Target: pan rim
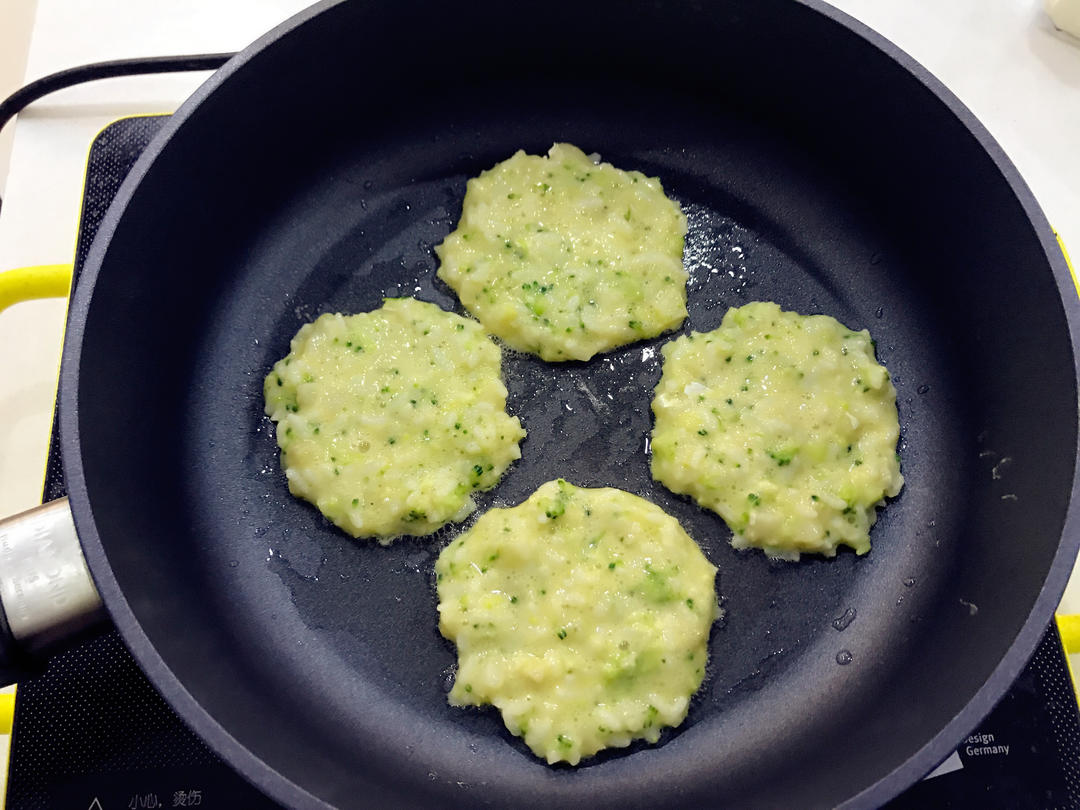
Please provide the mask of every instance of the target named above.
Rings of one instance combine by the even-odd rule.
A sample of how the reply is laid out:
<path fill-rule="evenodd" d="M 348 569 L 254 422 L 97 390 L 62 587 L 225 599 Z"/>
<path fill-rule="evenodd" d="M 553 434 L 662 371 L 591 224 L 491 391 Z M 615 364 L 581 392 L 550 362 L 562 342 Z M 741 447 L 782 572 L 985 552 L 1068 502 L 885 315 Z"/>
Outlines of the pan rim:
<path fill-rule="evenodd" d="M 97 531 L 82 462 L 78 407 L 82 337 L 96 283 L 113 237 L 138 187 L 173 137 L 210 95 L 270 46 L 324 12 L 349 0 L 322 0 L 261 36 L 205 81 L 164 126 L 137 161 L 105 215 L 88 254 L 81 282 L 74 292 L 69 313 L 60 378 L 59 418 L 65 470 L 75 521 L 91 572 L 111 617 L 130 651 L 164 698 L 212 749 L 267 795 L 290 806 L 323 807 L 331 806 L 272 768 L 231 735 L 192 694 L 164 660 L 134 614 L 113 573 L 105 547 Z M 1061 536 L 1052 563 L 1034 603 L 1007 651 L 978 690 L 949 723 L 899 766 L 839 805 L 846 808 L 879 806 L 918 780 L 952 752 L 958 743 L 993 707 L 1018 676 L 1044 634 L 1062 594 L 1080 543 L 1080 508 L 1076 496 L 1080 456 L 1077 452 Z M 1034 231 L 1054 277 L 1066 321 L 1072 352 L 1074 379 L 1080 379 L 1080 298 L 1053 232 L 1036 199 L 1004 151 L 974 115 L 943 83 L 895 44 L 852 17 L 821 0 L 797 0 L 802 5 L 854 34 L 898 65 L 945 106 L 986 153 L 1020 205 Z"/>

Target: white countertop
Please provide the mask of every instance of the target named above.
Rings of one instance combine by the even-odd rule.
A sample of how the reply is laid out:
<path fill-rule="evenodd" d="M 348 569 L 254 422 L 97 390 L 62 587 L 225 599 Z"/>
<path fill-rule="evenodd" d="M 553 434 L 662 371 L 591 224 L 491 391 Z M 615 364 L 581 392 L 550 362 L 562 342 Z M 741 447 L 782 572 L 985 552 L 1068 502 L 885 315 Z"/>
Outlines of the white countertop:
<path fill-rule="evenodd" d="M 1076 254 L 1080 247 L 1080 42 L 1055 31 L 1036 0 L 836 0 L 835 5 L 881 32 L 935 73 L 983 122 L 1019 168 L 1050 219 Z M 205 77 L 204 73 L 106 80 L 48 95 L 17 118 L 0 223 L 0 270 L 39 264 L 68 263 L 72 261 L 86 151 L 94 135 L 109 122 L 125 114 L 172 111 Z M 302 0 L 102 0 L 90 3 L 65 0 L 38 0 L 30 41 L 25 82 L 73 65 L 124 57 L 236 50 L 307 4 Z M 56 300 L 17 305 L 0 316 L 0 515 L 13 513 L 38 503 L 50 426 L 66 304 Z M 1065 608 L 1080 613 L 1080 587 L 1070 586 Z M 4 23 L 0 9 L 0 41 Z"/>

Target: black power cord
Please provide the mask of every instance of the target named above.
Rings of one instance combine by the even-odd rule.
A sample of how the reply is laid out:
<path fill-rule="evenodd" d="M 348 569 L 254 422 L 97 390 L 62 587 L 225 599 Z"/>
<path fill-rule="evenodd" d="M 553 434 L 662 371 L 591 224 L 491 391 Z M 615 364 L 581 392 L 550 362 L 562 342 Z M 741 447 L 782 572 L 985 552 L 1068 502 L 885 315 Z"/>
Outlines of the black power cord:
<path fill-rule="evenodd" d="M 85 82 L 115 77 L 176 72 L 217 70 L 235 53 L 209 54 L 135 58 L 94 63 L 60 71 L 31 82 L 0 102 L 0 130 L 17 114 L 31 103 L 52 92 Z"/>

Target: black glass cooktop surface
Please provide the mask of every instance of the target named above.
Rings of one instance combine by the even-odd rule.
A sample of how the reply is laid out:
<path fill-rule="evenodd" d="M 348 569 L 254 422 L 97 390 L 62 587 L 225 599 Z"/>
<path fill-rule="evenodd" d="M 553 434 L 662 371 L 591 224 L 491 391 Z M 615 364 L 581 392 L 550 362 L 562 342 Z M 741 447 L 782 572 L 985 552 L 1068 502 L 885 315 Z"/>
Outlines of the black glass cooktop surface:
<path fill-rule="evenodd" d="M 54 808 L 150 810 L 178 807 L 277 808 L 223 763 L 184 725 L 144 677 L 114 630 L 84 643 L 53 660 L 39 677 L 21 683 L 18 689 L 7 798 L 8 810 L 50 810 Z M 933 774 L 888 805 L 893 810 L 936 808 L 1080 808 L 1080 718 L 1057 628 L 1052 625 L 1029 664 L 1002 702 Z M 100 133 L 90 149 L 75 264 L 76 281 L 93 237 L 108 206 L 135 160 L 167 119 L 163 116 L 142 116 L 119 120 Z M 54 424 L 44 495 L 46 501 L 66 494 Z"/>

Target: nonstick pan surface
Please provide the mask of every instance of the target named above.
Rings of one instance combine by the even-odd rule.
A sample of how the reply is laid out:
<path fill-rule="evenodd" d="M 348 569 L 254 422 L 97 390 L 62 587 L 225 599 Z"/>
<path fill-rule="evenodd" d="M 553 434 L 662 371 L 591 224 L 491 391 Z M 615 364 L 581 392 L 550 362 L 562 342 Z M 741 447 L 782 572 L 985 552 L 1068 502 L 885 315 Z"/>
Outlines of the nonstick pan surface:
<path fill-rule="evenodd" d="M 758 0 L 709 4 L 462 5 L 327 3 L 271 33 L 224 69 L 181 110 L 132 173 L 104 222 L 73 305 L 62 375 L 61 420 L 73 509 L 91 569 L 114 620 L 149 676 L 190 724 L 239 770 L 282 802 L 298 806 L 544 804 L 633 807 L 672 803 L 754 807 L 880 804 L 934 766 L 1001 696 L 1043 634 L 1077 548 L 1070 499 L 1076 459 L 1075 295 L 1050 231 L 1022 182 L 983 130 L 950 95 L 894 48 L 823 5 Z M 780 563 L 731 548 L 723 521 L 650 481 L 646 440 L 664 336 L 579 363 L 555 365 L 507 353 L 508 407 L 528 429 L 522 456 L 479 508 L 518 503 L 549 478 L 631 490 L 674 514 L 716 565 L 724 616 L 711 635 L 709 672 L 684 724 L 652 745 L 604 753 L 575 768 L 545 766 L 503 728 L 497 712 L 454 709 L 445 702 L 456 655 L 438 633 L 432 562 L 459 527 L 385 547 L 348 538 L 287 492 L 261 394 L 262 379 L 300 325 L 323 312 L 375 309 L 384 296 L 412 295 L 461 312 L 454 295 L 436 279 L 433 248 L 456 224 L 467 179 L 521 148 L 540 153 L 563 140 L 659 178 L 688 214 L 689 331 L 714 329 L 728 307 L 764 299 L 870 330 L 898 389 L 904 490 L 880 515 L 869 555 Z"/>

